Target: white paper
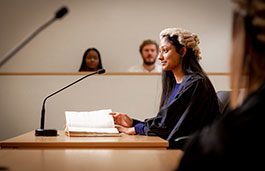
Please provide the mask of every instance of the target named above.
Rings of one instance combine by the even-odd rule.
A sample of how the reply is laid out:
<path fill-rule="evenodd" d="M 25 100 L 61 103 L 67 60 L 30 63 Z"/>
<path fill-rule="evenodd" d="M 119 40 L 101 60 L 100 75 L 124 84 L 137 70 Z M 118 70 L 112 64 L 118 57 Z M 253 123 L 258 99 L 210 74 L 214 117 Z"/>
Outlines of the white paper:
<path fill-rule="evenodd" d="M 110 109 L 103 109 L 105 110 L 89 111 L 83 111 L 79 112 L 73 111 L 65 111 L 66 122 L 66 126 L 69 127 L 76 127 L 95 128 L 114 128 L 114 122 L 113 117 L 108 114 L 112 112 L 112 110 Z"/>
<path fill-rule="evenodd" d="M 95 128 L 79 127 L 69 127 L 68 130 L 70 132 L 80 132 L 95 133 L 119 133 L 119 131 L 115 128 Z"/>

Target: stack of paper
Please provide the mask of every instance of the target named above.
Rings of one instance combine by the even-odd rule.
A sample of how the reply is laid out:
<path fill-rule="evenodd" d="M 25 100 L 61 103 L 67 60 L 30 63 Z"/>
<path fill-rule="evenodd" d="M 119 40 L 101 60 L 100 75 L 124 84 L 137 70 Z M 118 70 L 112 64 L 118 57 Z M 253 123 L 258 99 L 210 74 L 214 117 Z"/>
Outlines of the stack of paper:
<path fill-rule="evenodd" d="M 72 111 L 66 111 L 65 114 L 66 120 L 66 124 L 64 130 L 66 135 L 71 136 L 120 136 L 120 135 L 119 131 L 115 127 L 113 117 L 108 114 L 112 112 L 112 110 L 110 109 L 104 109 L 106 110 L 101 110 L 85 112 L 85 111 L 80 112 Z"/>

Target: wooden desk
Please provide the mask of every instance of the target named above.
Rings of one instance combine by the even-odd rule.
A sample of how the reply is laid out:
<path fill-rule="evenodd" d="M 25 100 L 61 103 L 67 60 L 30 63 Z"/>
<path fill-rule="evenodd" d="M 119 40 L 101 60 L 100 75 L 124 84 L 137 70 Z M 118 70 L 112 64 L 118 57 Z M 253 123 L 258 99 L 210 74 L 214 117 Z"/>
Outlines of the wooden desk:
<path fill-rule="evenodd" d="M 51 148 L 55 149 L 78 148 L 95 149 L 99 148 L 110 149 L 165 149 L 169 146 L 169 142 L 159 137 L 153 136 L 131 135 L 125 135 L 125 134 L 120 137 L 69 137 L 65 135 L 63 131 L 58 131 L 59 136 L 53 137 L 39 137 L 34 135 L 34 131 L 29 132 L 16 137 L 8 139 L 4 141 L 0 142 L 0 147 L 3 149 L 9 148 L 28 149 L 46 149 Z"/>
<path fill-rule="evenodd" d="M 36 150 L 0 150 L 0 168 L 4 169 L 5 168 L 14 171 L 18 170 L 21 171 L 50 171 L 54 170 L 71 171 L 91 170 L 92 171 L 135 171 L 139 170 L 144 171 L 171 171 L 178 167 L 181 158 L 184 153 L 180 150 L 121 150 L 99 149 L 71 149 L 40 150 L 34 149 Z"/>

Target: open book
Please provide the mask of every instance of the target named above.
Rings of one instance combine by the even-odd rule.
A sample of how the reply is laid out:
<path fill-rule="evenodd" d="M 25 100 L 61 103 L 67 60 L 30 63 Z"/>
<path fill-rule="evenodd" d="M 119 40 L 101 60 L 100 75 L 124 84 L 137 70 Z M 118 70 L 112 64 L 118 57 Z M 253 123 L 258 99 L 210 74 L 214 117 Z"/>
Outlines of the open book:
<path fill-rule="evenodd" d="M 65 114 L 66 122 L 64 130 L 65 134 L 69 136 L 120 136 L 120 134 L 117 128 L 115 128 L 113 117 L 108 114 L 112 112 L 112 110 L 111 109 L 107 109 L 105 110 L 101 110 L 86 112 L 66 111 Z"/>

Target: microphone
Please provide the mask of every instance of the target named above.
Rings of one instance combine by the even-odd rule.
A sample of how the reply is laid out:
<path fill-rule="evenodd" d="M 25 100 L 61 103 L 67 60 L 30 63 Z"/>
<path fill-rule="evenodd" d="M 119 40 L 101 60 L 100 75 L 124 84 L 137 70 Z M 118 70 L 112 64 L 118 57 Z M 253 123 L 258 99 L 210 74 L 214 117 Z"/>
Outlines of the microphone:
<path fill-rule="evenodd" d="M 57 136 L 57 130 L 55 129 L 44 129 L 45 113 L 45 103 L 47 99 L 64 90 L 69 87 L 86 78 L 93 75 L 97 74 L 101 74 L 105 73 L 105 69 L 100 69 L 95 72 L 89 74 L 81 78 L 66 86 L 51 94 L 46 97 L 43 102 L 41 113 L 41 120 L 40 129 L 36 129 L 35 132 L 35 136 Z"/>
<path fill-rule="evenodd" d="M 37 35 L 43 30 L 55 21 L 55 20 L 60 19 L 66 14 L 68 13 L 68 11 L 67 7 L 62 7 L 61 9 L 56 12 L 54 17 L 47 22 L 45 23 L 41 26 L 35 31 L 31 34 L 19 45 L 15 48 L 13 50 L 0 60 L 0 67 L 5 63 L 20 50 L 29 42 Z"/>
<path fill-rule="evenodd" d="M 67 14 L 68 10 L 66 7 L 63 7 L 59 10 L 58 10 L 55 16 L 56 19 L 61 18 L 66 14 Z"/>

